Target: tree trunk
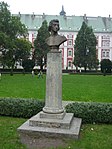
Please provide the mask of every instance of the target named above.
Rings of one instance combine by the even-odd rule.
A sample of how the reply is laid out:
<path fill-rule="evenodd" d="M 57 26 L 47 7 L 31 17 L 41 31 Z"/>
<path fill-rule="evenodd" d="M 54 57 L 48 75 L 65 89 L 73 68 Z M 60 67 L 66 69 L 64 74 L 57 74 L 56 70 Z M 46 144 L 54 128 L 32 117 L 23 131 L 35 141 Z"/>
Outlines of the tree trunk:
<path fill-rule="evenodd" d="M 43 70 L 43 59 L 41 57 L 41 61 L 40 70 Z"/>
<path fill-rule="evenodd" d="M 106 70 L 104 68 L 103 72 L 103 76 L 106 76 Z"/>
<path fill-rule="evenodd" d="M 86 65 L 84 68 L 84 69 L 86 73 L 87 68 Z"/>
<path fill-rule="evenodd" d="M 12 65 L 10 75 L 13 76 L 13 67 Z"/>

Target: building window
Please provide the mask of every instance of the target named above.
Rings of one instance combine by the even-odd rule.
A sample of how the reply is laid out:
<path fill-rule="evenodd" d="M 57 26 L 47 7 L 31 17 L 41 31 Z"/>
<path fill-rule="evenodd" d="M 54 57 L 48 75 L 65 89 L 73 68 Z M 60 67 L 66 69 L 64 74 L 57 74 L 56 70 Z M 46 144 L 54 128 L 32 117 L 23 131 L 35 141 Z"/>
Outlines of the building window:
<path fill-rule="evenodd" d="M 68 67 L 72 67 L 72 62 L 70 61 L 68 61 Z"/>
<path fill-rule="evenodd" d="M 70 33 L 68 36 L 69 39 L 72 39 L 73 37 L 72 33 L 71 35 Z"/>
<path fill-rule="evenodd" d="M 109 57 L 109 52 L 106 52 L 106 57 Z"/>
<path fill-rule="evenodd" d="M 105 40 L 103 41 L 102 42 L 102 46 L 105 47 L 109 47 L 110 45 L 110 41 L 108 39 L 107 41 Z"/>
<path fill-rule="evenodd" d="M 110 55 L 110 50 L 108 49 L 102 49 L 102 59 L 109 59 Z"/>
<path fill-rule="evenodd" d="M 110 40 L 110 36 L 108 35 L 103 35 L 102 38 L 102 40 Z"/>
<path fill-rule="evenodd" d="M 69 46 L 72 45 L 73 45 L 73 44 L 72 40 L 68 40 L 68 44 Z"/>
<path fill-rule="evenodd" d="M 102 38 L 102 46 L 105 47 L 109 47 L 110 45 L 110 36 L 108 35 L 103 35 Z"/>
<path fill-rule="evenodd" d="M 64 57 L 64 48 L 60 48 L 59 50 L 62 54 L 62 57 Z"/>
<path fill-rule="evenodd" d="M 105 52 L 102 52 L 102 57 L 105 57 Z"/>
<path fill-rule="evenodd" d="M 72 50 L 68 50 L 68 56 L 72 56 Z"/>

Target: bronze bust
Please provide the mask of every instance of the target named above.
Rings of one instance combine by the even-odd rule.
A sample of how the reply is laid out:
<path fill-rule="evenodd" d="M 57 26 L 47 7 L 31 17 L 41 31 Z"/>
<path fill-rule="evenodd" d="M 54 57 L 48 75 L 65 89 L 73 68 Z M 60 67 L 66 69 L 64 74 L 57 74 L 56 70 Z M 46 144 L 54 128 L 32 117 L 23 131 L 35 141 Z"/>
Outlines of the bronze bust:
<path fill-rule="evenodd" d="M 59 46 L 66 41 L 67 41 L 66 37 L 65 36 L 61 36 L 58 34 L 59 28 L 60 30 L 59 23 L 59 22 L 56 18 L 55 20 L 51 20 L 49 24 L 49 28 L 48 29 L 50 33 L 51 31 L 51 33 L 50 37 L 46 39 L 46 43 L 50 46 L 52 52 L 53 51 L 59 50 Z"/>

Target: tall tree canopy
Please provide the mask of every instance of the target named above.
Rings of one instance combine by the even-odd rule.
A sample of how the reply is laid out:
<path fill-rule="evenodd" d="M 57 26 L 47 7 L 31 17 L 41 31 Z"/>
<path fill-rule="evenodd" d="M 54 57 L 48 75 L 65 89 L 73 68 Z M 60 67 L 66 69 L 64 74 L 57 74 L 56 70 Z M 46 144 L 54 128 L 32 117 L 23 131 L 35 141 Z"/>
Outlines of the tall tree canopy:
<path fill-rule="evenodd" d="M 41 69 L 43 69 L 43 65 L 47 64 L 46 63 L 47 54 L 49 50 L 49 46 L 47 45 L 45 41 L 50 35 L 49 30 L 48 32 L 48 27 L 46 19 L 45 21 L 43 21 L 42 25 L 38 31 L 37 37 L 36 38 L 34 42 L 34 46 L 35 50 L 34 55 L 37 60 L 37 64 L 39 65 Z M 44 59 L 44 63 L 43 61 Z"/>
<path fill-rule="evenodd" d="M 87 27 L 89 26 L 84 22 L 83 21 L 81 28 L 78 33 L 75 41 L 74 50 L 74 62 L 75 66 L 82 67 L 84 67 L 85 71 L 86 71 L 87 68 L 92 69 L 90 68 L 95 68 L 98 61 L 96 55 L 96 47 L 97 41 L 95 36 L 91 27 Z"/>
<path fill-rule="evenodd" d="M 9 8 L 8 4 L 3 2 L 0 2 L 0 52 L 2 53 L 0 59 L 1 63 L 5 66 L 12 67 L 13 69 L 16 60 L 21 56 L 17 57 L 18 50 L 20 51 L 21 49 L 21 53 L 25 53 L 26 54 L 24 51 L 25 49 L 30 55 L 31 43 L 30 45 L 29 41 L 25 40 L 25 38 L 28 32 L 27 29 L 24 24 L 21 23 L 20 18 L 16 16 L 12 16 L 8 8 Z M 24 42 L 20 39 L 23 38 L 24 38 Z M 21 46 L 22 45 L 24 46 Z M 24 47 L 24 50 L 23 49 Z"/>

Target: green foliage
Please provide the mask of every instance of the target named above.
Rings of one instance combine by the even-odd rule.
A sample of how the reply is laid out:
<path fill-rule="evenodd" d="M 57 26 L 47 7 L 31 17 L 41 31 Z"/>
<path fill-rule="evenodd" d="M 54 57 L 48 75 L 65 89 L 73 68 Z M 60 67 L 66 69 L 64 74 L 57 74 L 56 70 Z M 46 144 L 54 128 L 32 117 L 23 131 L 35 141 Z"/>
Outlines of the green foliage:
<path fill-rule="evenodd" d="M 23 59 L 22 65 L 25 71 L 27 72 L 31 72 L 33 68 L 35 65 L 35 64 L 34 60 L 29 59 L 25 59 L 24 61 Z"/>
<path fill-rule="evenodd" d="M 44 105 L 44 102 L 38 100 L 32 99 L 22 99 L 18 98 L 20 99 L 4 98 L 0 98 L 0 115 L 7 116 L 18 117 L 29 118 L 34 115 L 41 111 Z"/>
<path fill-rule="evenodd" d="M 111 73 L 112 66 L 112 62 L 108 59 L 103 59 L 101 62 L 101 72 L 104 73 Z"/>
<path fill-rule="evenodd" d="M 19 39 L 17 38 L 26 37 L 28 31 L 24 24 L 21 23 L 20 18 L 16 16 L 12 16 L 8 8 L 9 7 L 7 3 L 1 2 L 0 3 L 0 52 L 2 52 L 2 57 L 0 59 L 1 63 L 5 68 L 5 66 L 13 68 L 11 69 L 13 70 L 15 62 L 16 61 L 18 60 L 17 57 L 18 48 L 20 51 L 20 46 L 22 43 L 23 47 L 22 49 L 21 47 L 21 54 L 24 50 L 27 50 L 25 51 L 29 50 L 29 44 L 28 42 L 24 42 L 24 43 Z M 27 44 L 26 49 L 25 48 L 25 46 L 23 46 Z M 18 45 L 17 43 L 18 41 Z"/>
<path fill-rule="evenodd" d="M 49 36 L 50 34 L 48 30 L 47 21 L 45 21 L 47 20 L 43 21 L 42 25 L 38 31 L 37 37 L 36 38 L 34 42 L 35 53 L 34 56 L 36 60 L 37 58 L 37 63 L 41 68 L 42 69 L 43 69 L 43 65 L 47 64 L 46 63 L 47 54 L 49 50 L 49 46 L 47 45 L 46 40 Z M 43 64 L 43 60 L 44 58 L 44 62 Z"/>
<path fill-rule="evenodd" d="M 74 116 L 77 117 L 82 118 L 83 122 L 86 123 L 106 123 L 110 124 L 108 123 L 112 124 L 112 103 L 104 103 L 88 102 L 76 102 L 72 103 L 66 106 L 66 111 L 70 113 L 74 113 Z"/>
<path fill-rule="evenodd" d="M 2 32 L 7 34 L 5 35 L 9 35 L 9 33 L 10 31 L 8 30 L 10 30 L 9 25 L 10 20 L 11 22 L 11 14 L 8 8 L 9 7 L 7 3 L 3 2 L 0 2 L 0 31 L 2 31 Z"/>
<path fill-rule="evenodd" d="M 20 38 L 19 40 L 18 37 L 15 41 L 16 48 L 15 51 L 15 57 L 16 61 L 21 61 L 19 60 L 23 59 L 21 60 L 28 59 L 30 55 L 30 51 L 32 46 L 30 42 L 24 38 Z"/>
<path fill-rule="evenodd" d="M 9 10 L 9 7 L 7 3 L 1 2 L 0 3 L 0 31 L 4 33 L 12 39 L 12 38 L 14 39 L 18 37 L 16 36 L 25 36 L 27 32 L 27 29 L 24 24 L 21 23 L 20 18 L 16 16 L 12 16 Z"/>
<path fill-rule="evenodd" d="M 70 113 L 74 113 L 74 116 L 77 117 L 82 118 L 83 122 L 86 123 L 106 123 L 111 124 L 112 122 L 112 103 L 106 103 L 88 102 L 73 102 L 75 103 L 68 104 L 66 107 L 66 111 Z M 44 106 L 44 102 L 34 99 L 23 99 L 17 98 L 19 99 L 5 98 L 0 98 L 0 115 L 6 116 L 19 117 L 28 118 L 36 114 L 41 111 Z"/>
<path fill-rule="evenodd" d="M 28 32 L 27 28 L 26 28 L 25 24 L 22 24 L 19 17 L 15 16 L 11 16 L 11 20 L 10 21 L 11 23 L 9 25 L 10 29 L 9 27 L 10 31 L 9 34 L 11 38 L 13 38 L 17 39 L 17 37 L 22 37 L 20 36 L 25 37 L 26 37 Z"/>
<path fill-rule="evenodd" d="M 87 27 L 89 26 L 84 22 L 83 22 L 80 30 L 79 31 L 75 41 L 74 50 L 74 54 L 75 58 L 74 59 L 74 63 L 77 68 L 77 66 L 79 67 L 83 67 L 85 68 L 85 72 L 87 68 L 92 69 L 92 68 L 96 68 L 96 67 L 98 63 L 98 61 L 96 57 L 96 45 L 97 43 L 96 38 L 91 27 Z"/>

